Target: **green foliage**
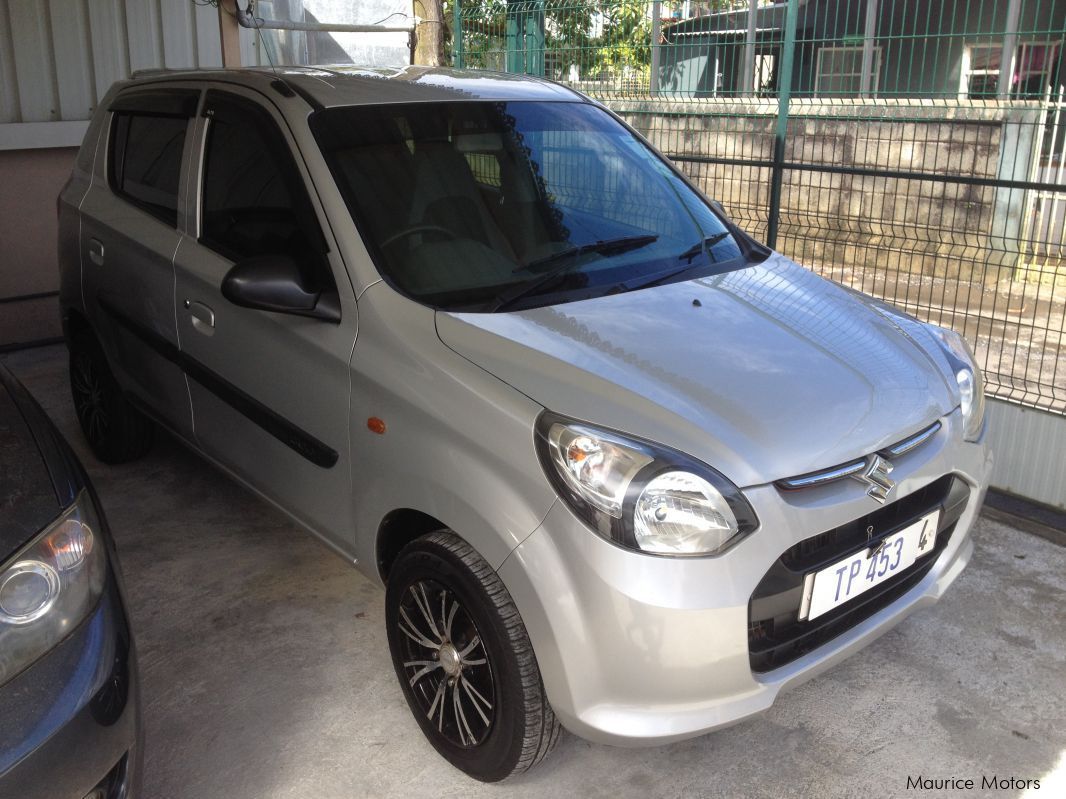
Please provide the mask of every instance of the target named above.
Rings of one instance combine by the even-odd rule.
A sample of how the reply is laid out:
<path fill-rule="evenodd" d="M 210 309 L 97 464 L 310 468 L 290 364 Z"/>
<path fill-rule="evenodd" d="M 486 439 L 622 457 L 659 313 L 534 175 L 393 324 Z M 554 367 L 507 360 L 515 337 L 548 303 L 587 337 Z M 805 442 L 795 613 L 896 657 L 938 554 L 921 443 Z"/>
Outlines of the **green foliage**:
<path fill-rule="evenodd" d="M 503 39 L 506 28 L 506 0 L 443 0 L 443 13 L 445 24 L 445 52 L 454 58 L 455 48 L 455 7 L 459 3 L 462 19 L 462 37 L 463 65 L 467 67 L 486 68 L 502 68 L 502 63 L 497 64 L 493 54 L 504 49 Z"/>
<path fill-rule="evenodd" d="M 622 74 L 628 68 L 644 73 L 650 67 L 651 45 L 651 21 L 647 13 L 647 4 L 614 0 L 601 6 L 604 17 L 603 36 L 595 44 L 593 69 L 613 75 Z"/>
<path fill-rule="evenodd" d="M 651 4 L 648 0 L 513 0 L 510 4 L 505 0 L 444 0 L 445 48 L 448 54 L 454 53 L 455 3 L 461 3 L 463 65 L 468 67 L 505 69 L 508 44 L 508 15 L 544 15 L 544 42 L 546 71 L 549 76 L 567 78 L 572 65 L 577 65 L 582 79 L 617 78 L 627 77 L 646 80 L 650 66 L 652 37 Z M 749 0 L 704 0 L 691 4 L 691 14 L 707 13 L 747 7 Z M 667 13 L 679 3 L 662 2 L 663 14 Z"/>
<path fill-rule="evenodd" d="M 642 0 L 600 0 L 596 4 L 577 0 L 526 0 L 510 4 L 511 12 L 533 14 L 543 12 L 546 59 L 549 74 L 565 77 L 571 63 L 579 66 L 582 76 L 595 76 L 602 73 L 617 74 L 625 67 L 646 71 L 650 61 L 650 42 L 651 22 L 648 12 L 650 5 Z M 444 0 L 446 27 L 446 50 L 453 53 L 455 3 L 461 1 L 463 65 L 471 67 L 504 68 L 507 45 L 508 4 L 505 0 Z"/>

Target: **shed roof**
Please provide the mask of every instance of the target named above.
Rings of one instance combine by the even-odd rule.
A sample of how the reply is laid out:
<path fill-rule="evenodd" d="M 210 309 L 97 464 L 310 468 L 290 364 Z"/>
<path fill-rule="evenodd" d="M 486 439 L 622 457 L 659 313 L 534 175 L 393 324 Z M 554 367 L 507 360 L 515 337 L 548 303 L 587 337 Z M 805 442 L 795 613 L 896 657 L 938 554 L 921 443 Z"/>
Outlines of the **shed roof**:
<path fill-rule="evenodd" d="M 750 11 L 746 8 L 740 8 L 712 13 L 686 19 L 668 25 L 664 20 L 664 33 L 668 36 L 687 36 L 703 34 L 713 34 L 717 36 L 747 34 Z M 787 3 L 780 2 L 770 5 L 757 7 L 756 24 L 759 31 L 774 30 L 782 30 L 785 25 L 787 10 Z M 798 4 L 801 8 L 807 4 L 808 0 L 803 0 Z"/>

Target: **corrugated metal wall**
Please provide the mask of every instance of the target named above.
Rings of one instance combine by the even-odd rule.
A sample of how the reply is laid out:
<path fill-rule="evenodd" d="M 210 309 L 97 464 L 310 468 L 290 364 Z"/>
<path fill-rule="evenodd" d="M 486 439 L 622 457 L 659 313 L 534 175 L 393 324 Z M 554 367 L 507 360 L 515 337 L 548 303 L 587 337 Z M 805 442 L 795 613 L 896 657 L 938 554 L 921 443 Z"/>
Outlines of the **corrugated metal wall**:
<path fill-rule="evenodd" d="M 0 0 L 0 123 L 16 123 L 86 120 L 111 84 L 138 69 L 206 67 L 221 66 L 218 12 L 214 6 L 189 0 Z M 245 64 L 259 63 L 254 31 L 241 29 L 242 58 Z"/>
<path fill-rule="evenodd" d="M 991 399 L 988 405 L 989 442 L 996 457 L 991 484 L 995 487 L 1057 508 L 1066 509 L 1066 417 Z"/>

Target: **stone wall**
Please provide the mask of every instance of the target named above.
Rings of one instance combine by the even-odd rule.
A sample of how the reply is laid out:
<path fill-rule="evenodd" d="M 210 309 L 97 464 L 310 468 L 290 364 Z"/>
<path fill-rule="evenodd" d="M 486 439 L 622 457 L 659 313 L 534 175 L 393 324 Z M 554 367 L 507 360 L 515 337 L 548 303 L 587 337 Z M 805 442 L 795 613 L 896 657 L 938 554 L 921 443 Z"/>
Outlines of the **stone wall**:
<path fill-rule="evenodd" d="M 784 171 L 778 248 L 812 266 L 821 268 L 884 266 L 914 274 L 927 274 L 993 283 L 1018 266 L 1019 245 L 1024 229 L 1025 192 L 949 180 L 1029 180 L 1041 116 L 1037 105 L 942 101 L 834 101 L 798 100 L 790 106 L 784 160 L 805 167 Z M 611 100 L 607 103 L 680 166 L 707 195 L 720 200 L 741 224 L 756 235 L 766 235 L 778 102 L 763 100 Z M 708 163 L 709 159 L 728 159 L 731 163 Z"/>

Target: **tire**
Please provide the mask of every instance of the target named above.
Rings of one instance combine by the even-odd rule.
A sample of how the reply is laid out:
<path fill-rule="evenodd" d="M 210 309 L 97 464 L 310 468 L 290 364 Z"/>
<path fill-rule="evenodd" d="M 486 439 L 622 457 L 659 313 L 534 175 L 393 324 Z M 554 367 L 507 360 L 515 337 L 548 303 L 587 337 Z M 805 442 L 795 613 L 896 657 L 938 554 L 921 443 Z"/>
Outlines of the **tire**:
<path fill-rule="evenodd" d="M 523 772 L 540 762 L 556 745 L 561 729 L 546 697 L 534 652 L 518 610 L 498 575 L 473 548 L 449 530 L 441 530 L 416 539 L 400 553 L 389 574 L 386 596 L 386 625 L 393 664 L 409 707 L 430 743 L 453 765 L 482 782 L 496 782 Z"/>
<path fill-rule="evenodd" d="M 96 458 L 109 465 L 132 461 L 146 454 L 152 445 L 155 429 L 154 423 L 146 417 L 129 402 L 115 379 L 97 339 L 90 332 L 81 332 L 72 337 L 70 344 L 70 384 L 75 411 L 84 434 Z"/>

